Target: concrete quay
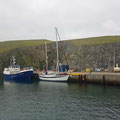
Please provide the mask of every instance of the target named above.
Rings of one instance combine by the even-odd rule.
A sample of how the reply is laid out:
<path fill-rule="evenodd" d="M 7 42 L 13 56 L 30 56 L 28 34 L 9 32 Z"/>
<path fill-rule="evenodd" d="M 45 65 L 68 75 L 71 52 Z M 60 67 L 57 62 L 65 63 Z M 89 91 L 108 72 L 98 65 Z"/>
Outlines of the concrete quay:
<path fill-rule="evenodd" d="M 96 83 L 105 85 L 109 84 L 110 85 L 114 85 L 118 86 L 119 85 L 120 87 L 120 73 L 106 72 L 89 72 L 91 73 L 85 72 L 73 72 L 71 73 L 67 73 L 70 75 L 69 82 L 73 82 L 88 83 Z"/>

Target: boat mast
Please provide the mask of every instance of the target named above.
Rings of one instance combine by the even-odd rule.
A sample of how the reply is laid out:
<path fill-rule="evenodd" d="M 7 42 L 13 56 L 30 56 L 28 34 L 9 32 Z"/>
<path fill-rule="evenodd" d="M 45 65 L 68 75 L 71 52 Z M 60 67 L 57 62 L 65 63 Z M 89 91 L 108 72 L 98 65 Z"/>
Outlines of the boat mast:
<path fill-rule="evenodd" d="M 47 45 L 45 40 L 45 45 L 46 57 L 46 70 L 48 70 L 48 62 L 47 49 Z"/>
<path fill-rule="evenodd" d="M 63 53 L 66 61 L 67 66 L 69 66 L 68 63 L 67 57 L 65 53 L 64 47 L 62 46 Z M 59 40 L 60 42 L 61 40 L 61 39 L 58 31 L 57 29 L 57 33 Z"/>
<path fill-rule="evenodd" d="M 116 45 L 115 43 L 114 52 L 114 67 L 116 67 Z"/>
<path fill-rule="evenodd" d="M 59 61 L 58 48 L 58 37 L 57 28 L 55 26 L 56 36 L 56 45 L 57 55 L 57 59 L 56 70 L 59 71 Z"/>
<path fill-rule="evenodd" d="M 12 58 L 10 60 L 10 65 L 15 65 L 16 64 L 16 60 L 14 56 L 12 56 Z"/>

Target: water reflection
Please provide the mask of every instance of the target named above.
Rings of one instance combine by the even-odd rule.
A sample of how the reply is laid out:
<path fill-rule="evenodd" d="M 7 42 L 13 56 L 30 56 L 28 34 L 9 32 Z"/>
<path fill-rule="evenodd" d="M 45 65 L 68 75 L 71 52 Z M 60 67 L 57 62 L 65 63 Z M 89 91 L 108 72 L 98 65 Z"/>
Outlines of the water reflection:
<path fill-rule="evenodd" d="M 69 120 L 76 119 L 74 120 L 83 119 L 116 119 L 120 118 L 120 102 L 119 104 L 120 98 L 120 88 L 117 88 L 109 86 L 104 87 L 100 85 L 96 85 L 86 84 L 88 85 L 71 83 L 70 84 L 66 83 L 49 82 L 45 82 L 41 81 L 39 82 L 35 82 L 32 84 L 24 84 L 5 82 L 3 87 L 1 88 L 0 89 L 0 102 L 1 100 L 0 109 L 0 119 L 4 120 L 11 120 L 15 119 L 19 120 L 32 119 L 42 119 L 46 120 L 50 119 L 53 120 L 60 119 L 64 120 L 69 119 Z"/>

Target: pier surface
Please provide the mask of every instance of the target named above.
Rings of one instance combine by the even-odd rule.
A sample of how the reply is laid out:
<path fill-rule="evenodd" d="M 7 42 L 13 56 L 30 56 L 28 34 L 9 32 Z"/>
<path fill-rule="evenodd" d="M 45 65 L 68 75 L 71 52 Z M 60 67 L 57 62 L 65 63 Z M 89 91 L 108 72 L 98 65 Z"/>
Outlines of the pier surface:
<path fill-rule="evenodd" d="M 87 74 L 96 75 L 120 75 L 120 73 L 108 72 L 72 72 L 67 74 L 72 75 L 89 75 Z"/>

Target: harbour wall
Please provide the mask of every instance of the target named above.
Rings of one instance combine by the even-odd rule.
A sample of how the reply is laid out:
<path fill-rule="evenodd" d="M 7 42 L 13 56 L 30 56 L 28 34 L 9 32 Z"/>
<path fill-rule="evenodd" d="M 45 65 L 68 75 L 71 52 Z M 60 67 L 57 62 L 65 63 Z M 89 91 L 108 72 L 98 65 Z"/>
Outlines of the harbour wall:
<path fill-rule="evenodd" d="M 86 83 L 96 83 L 106 85 L 113 85 L 120 86 L 120 73 L 111 73 L 101 72 L 97 73 L 97 72 L 88 73 L 84 72 L 85 73 L 70 73 L 70 75 L 69 82 L 73 82 Z"/>
<path fill-rule="evenodd" d="M 2 73 L 0 71 L 0 85 L 2 85 L 3 84 Z"/>

